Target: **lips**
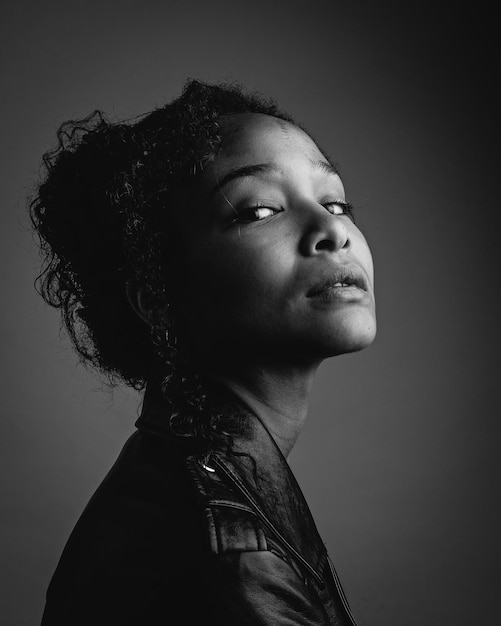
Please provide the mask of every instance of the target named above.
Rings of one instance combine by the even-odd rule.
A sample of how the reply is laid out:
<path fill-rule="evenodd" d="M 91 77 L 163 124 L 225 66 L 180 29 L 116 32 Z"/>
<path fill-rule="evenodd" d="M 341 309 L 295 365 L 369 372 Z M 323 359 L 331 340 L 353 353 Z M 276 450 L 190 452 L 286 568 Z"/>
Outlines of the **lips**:
<path fill-rule="evenodd" d="M 363 272 L 357 266 L 337 266 L 331 272 L 312 287 L 307 293 L 307 297 L 316 297 L 330 290 L 336 289 L 351 288 L 355 287 L 363 291 L 368 291 L 368 285 L 367 280 Z"/>

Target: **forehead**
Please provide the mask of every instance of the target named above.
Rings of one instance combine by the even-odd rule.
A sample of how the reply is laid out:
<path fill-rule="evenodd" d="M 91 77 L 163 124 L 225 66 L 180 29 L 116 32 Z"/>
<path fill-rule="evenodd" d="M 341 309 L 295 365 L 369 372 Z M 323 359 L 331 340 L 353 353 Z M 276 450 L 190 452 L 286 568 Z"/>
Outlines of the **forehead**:
<path fill-rule="evenodd" d="M 263 114 L 244 113 L 225 116 L 220 120 L 222 140 L 218 153 L 204 163 L 204 167 L 194 175 L 189 185 L 181 187 L 177 193 L 180 208 L 189 206 L 193 217 L 195 207 L 201 210 L 206 206 L 206 201 L 212 198 L 215 190 L 227 174 L 244 167 L 256 165 L 269 164 L 281 171 L 286 177 L 297 176 L 298 172 L 310 172 L 312 162 L 322 161 L 328 163 L 328 159 L 322 153 L 310 136 L 295 125 L 276 117 Z"/>
<path fill-rule="evenodd" d="M 222 119 L 222 141 L 221 148 L 213 163 L 224 166 L 226 160 L 239 163 L 275 161 L 286 154 L 289 158 L 298 157 L 304 157 L 317 160 L 323 156 L 313 140 L 302 130 L 293 124 L 281 119 L 269 115 L 253 113 L 232 114 Z"/>

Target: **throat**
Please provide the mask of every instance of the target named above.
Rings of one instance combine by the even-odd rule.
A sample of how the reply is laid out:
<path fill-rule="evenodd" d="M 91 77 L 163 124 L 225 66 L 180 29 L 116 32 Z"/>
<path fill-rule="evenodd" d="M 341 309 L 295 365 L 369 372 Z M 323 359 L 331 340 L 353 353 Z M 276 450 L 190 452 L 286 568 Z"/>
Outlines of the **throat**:
<path fill-rule="evenodd" d="M 245 369 L 237 368 L 206 372 L 208 376 L 227 389 L 252 413 L 260 420 L 267 429 L 285 458 L 289 455 L 297 440 L 307 418 L 309 396 L 313 384 L 314 372 L 289 372 L 286 376 L 284 372 L 270 371 L 263 368 L 255 368 Z"/>

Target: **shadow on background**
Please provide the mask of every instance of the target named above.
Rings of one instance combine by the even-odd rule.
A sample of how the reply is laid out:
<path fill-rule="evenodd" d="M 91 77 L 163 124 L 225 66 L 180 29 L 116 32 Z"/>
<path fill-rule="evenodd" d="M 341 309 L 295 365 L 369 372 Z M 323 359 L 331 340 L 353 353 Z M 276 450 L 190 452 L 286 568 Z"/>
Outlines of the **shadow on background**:
<path fill-rule="evenodd" d="M 441 15 L 421 5 L 369 6 L 353 3 L 339 10 L 331 1 L 230 3 L 122 2 L 19 2 L 4 9 L 1 38 L 3 75 L 1 169 L 3 176 L 1 226 L 3 395 L 0 481 L 2 489 L 2 623 L 23 626 L 39 623 L 48 581 L 76 519 L 133 428 L 139 396 L 123 388 L 110 393 L 96 377 L 77 365 L 67 339 L 59 338 L 57 314 L 42 303 L 32 288 L 39 264 L 25 216 L 25 200 L 37 178 L 41 154 L 54 145 L 56 127 L 66 119 L 83 116 L 97 107 L 121 118 L 143 113 L 177 96 L 187 76 L 210 81 L 236 80 L 273 97 L 305 126 L 341 167 L 342 177 L 375 256 L 379 337 L 367 352 L 331 360 L 321 370 L 312 403 L 311 417 L 290 460 L 362 626 L 475 625 L 499 622 L 499 497 L 497 356 L 499 348 L 498 241 L 498 192 L 494 193 L 494 62 L 489 13 Z"/>

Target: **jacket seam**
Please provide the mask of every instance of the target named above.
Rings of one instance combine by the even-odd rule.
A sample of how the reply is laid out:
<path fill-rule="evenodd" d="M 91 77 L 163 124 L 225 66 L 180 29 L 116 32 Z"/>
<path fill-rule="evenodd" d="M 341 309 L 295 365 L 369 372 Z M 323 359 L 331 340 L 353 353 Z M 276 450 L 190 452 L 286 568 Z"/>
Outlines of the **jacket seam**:
<path fill-rule="evenodd" d="M 228 500 L 220 499 L 212 499 L 207 502 L 208 506 L 214 507 L 218 507 L 231 508 L 250 513 L 255 516 L 256 512 L 249 506 L 232 501 Z"/>
<path fill-rule="evenodd" d="M 343 606 L 349 618 L 352 622 L 352 626 L 357 626 L 357 623 L 352 613 L 347 600 L 346 596 L 342 587 L 337 573 L 329 556 L 327 554 L 327 559 L 330 570 L 337 590 Z"/>
<path fill-rule="evenodd" d="M 219 553 L 220 547 L 218 529 L 210 506 L 204 506 L 204 512 L 207 523 L 209 546 L 213 552 Z M 198 495 L 201 494 L 206 501 L 208 496 L 202 481 L 194 470 L 189 461 L 186 465 L 194 483 L 195 489 Z"/>
<path fill-rule="evenodd" d="M 286 539 L 267 517 L 246 487 L 235 473 L 218 457 L 213 457 L 214 462 L 235 485 L 251 504 L 254 509 L 256 514 L 262 521 L 282 543 L 285 547 L 315 578 L 319 583 L 324 584 L 323 578 L 316 570 Z"/>

